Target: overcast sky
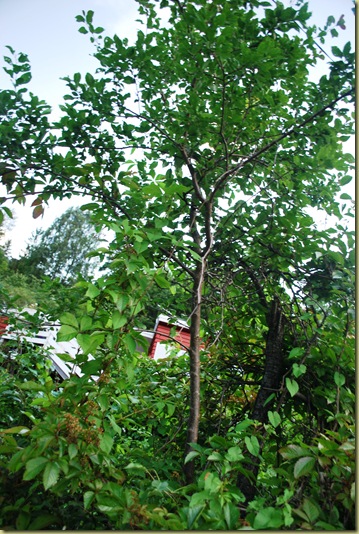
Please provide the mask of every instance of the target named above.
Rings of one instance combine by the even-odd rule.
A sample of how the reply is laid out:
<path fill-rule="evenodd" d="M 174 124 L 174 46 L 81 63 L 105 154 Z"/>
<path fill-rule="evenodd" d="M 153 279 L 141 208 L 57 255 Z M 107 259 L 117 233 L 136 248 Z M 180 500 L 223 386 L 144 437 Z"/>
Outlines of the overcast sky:
<path fill-rule="evenodd" d="M 65 83 L 60 78 L 78 72 L 94 71 L 98 63 L 91 56 L 94 50 L 87 35 L 83 35 L 78 32 L 79 24 L 75 19 L 76 15 L 81 14 L 82 10 L 95 12 L 94 21 L 95 26 L 102 26 L 109 35 L 116 33 L 121 37 L 126 37 L 134 41 L 139 25 L 136 21 L 137 15 L 137 5 L 135 0 L 0 0 L 0 66 L 4 66 L 3 56 L 7 54 L 6 44 L 12 46 L 16 51 L 28 54 L 32 68 L 32 80 L 29 87 L 32 92 L 49 103 L 53 108 L 57 108 L 66 92 Z M 18 256 L 25 247 L 25 242 L 36 228 L 49 226 L 55 218 L 74 203 L 73 200 L 53 202 L 45 211 L 44 218 L 33 220 L 30 205 L 15 208 L 16 224 L 8 235 L 12 242 L 12 256 Z M 338 20 L 343 13 L 345 16 L 346 30 L 339 30 L 340 36 L 330 44 L 339 46 L 349 41 L 354 42 L 354 16 L 351 9 L 353 5 L 352 0 L 309 0 L 310 9 L 313 13 L 313 18 L 310 22 L 323 27 L 329 15 L 333 15 Z M 10 88 L 8 77 L 1 68 L 0 73 L 0 89 Z M 325 50 L 330 54 L 330 46 Z"/>

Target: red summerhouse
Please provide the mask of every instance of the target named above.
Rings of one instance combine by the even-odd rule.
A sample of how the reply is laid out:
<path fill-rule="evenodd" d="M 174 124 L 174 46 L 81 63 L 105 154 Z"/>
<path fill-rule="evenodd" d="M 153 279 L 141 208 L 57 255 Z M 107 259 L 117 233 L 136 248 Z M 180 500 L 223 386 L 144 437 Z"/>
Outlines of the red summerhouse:
<path fill-rule="evenodd" d="M 8 324 L 8 317 L 6 316 L 0 316 L 0 335 L 3 335 L 6 331 Z"/>
<path fill-rule="evenodd" d="M 164 315 L 160 315 L 157 319 L 154 330 L 155 332 L 150 345 L 148 353 L 149 357 L 153 359 L 159 359 L 167 356 L 173 348 L 175 342 L 179 343 L 179 350 L 176 351 L 180 354 L 183 354 L 190 345 L 190 334 L 188 325 L 184 321 L 178 320 L 174 320 Z"/>

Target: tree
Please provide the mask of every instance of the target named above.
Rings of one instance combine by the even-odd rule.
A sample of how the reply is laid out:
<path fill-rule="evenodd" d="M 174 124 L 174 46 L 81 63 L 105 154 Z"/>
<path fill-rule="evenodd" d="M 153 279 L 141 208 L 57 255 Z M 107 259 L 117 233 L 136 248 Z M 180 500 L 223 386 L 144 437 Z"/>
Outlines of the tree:
<path fill-rule="evenodd" d="M 74 283 L 78 277 L 89 277 L 96 265 L 96 260 L 87 256 L 94 251 L 99 242 L 99 236 L 90 222 L 90 214 L 85 214 L 78 208 L 72 208 L 59 217 L 47 230 L 38 230 L 33 236 L 33 241 L 28 244 L 25 254 L 18 259 L 12 258 L 9 251 L 10 243 L 7 243 L 1 252 L 3 257 L 0 277 L 1 289 L 1 305 L 3 309 L 31 307 L 44 310 L 47 315 L 54 316 L 56 320 L 62 312 L 64 306 L 72 308 L 77 298 L 75 289 L 71 294 L 68 290 L 70 285 Z"/>
<path fill-rule="evenodd" d="M 11 265 L 12 258 L 10 254 L 11 248 L 11 244 L 10 240 L 6 240 L 3 245 L 0 245 L 0 275 L 1 295 L 0 304 L 1 312 L 5 314 L 6 308 L 15 306 L 22 307 L 34 304 L 36 301 L 35 293 L 34 289 L 39 285 L 33 280 L 31 285 L 29 278 L 24 275 L 14 272 Z M 0 225 L 0 238 L 2 239 L 6 238 L 6 232 L 12 221 L 8 218 L 3 220 Z M 9 214 L 5 212 L 7 216 Z"/>
<path fill-rule="evenodd" d="M 74 282 L 79 275 L 86 277 L 94 268 L 94 263 L 88 256 L 90 252 L 94 252 L 99 242 L 99 237 L 93 225 L 91 224 L 89 214 L 83 213 L 80 208 L 69 208 L 63 215 L 59 216 L 47 230 L 37 230 L 28 245 L 24 255 L 18 260 L 12 262 L 16 270 L 24 274 L 33 274 L 39 277 L 46 275 L 52 278 L 59 278 L 61 282 L 68 284 Z"/>
<path fill-rule="evenodd" d="M 202 447 L 212 430 L 226 434 L 247 412 L 252 434 L 238 434 L 246 447 L 246 460 L 237 473 L 236 483 L 247 502 L 261 510 L 260 501 L 255 501 L 262 455 L 270 462 L 273 456 L 264 438 L 268 432 L 287 461 L 294 457 L 284 447 L 299 433 L 307 463 L 293 472 L 296 480 L 315 462 L 313 439 L 324 425 L 329 432 L 337 432 L 351 408 L 340 424 L 340 402 L 351 404 L 338 394 L 334 428 L 329 426 L 318 398 L 322 398 L 326 380 L 338 389 L 352 374 L 352 235 L 340 224 L 332 231 L 319 231 L 308 211 L 309 207 L 341 218 L 351 210 L 338 204 L 336 196 L 348 181 L 353 157 L 343 153 L 342 144 L 353 132 L 351 110 L 353 99 L 353 54 L 348 43 L 342 50 L 334 46 L 328 71 L 314 84 L 308 72 L 325 59 L 322 50 L 333 19 L 316 36 L 316 29 L 308 25 L 310 17 L 307 4 L 288 7 L 277 1 L 273 7 L 264 1 L 146 1 L 138 1 L 145 31 L 140 30 L 133 47 L 117 36 L 101 38 L 104 29 L 93 26 L 93 12 L 79 14 L 80 32 L 88 35 L 95 44 L 99 67 L 95 75 L 67 77 L 68 90 L 60 119 L 52 126 L 47 119 L 48 108 L 22 87 L 31 77 L 27 56 L 7 57 L 7 70 L 14 80 L 14 90 L 2 92 L 3 119 L 0 132 L 4 157 L 2 176 L 9 196 L 23 201 L 28 194 L 36 195 L 34 215 L 40 214 L 49 197 L 85 194 L 93 199 L 88 205 L 98 226 L 114 231 L 115 239 L 98 253 L 108 271 L 94 285 L 83 282 L 92 335 L 80 319 L 64 317 L 62 336 L 77 337 L 85 354 L 97 355 L 96 372 L 108 373 L 120 353 L 123 362 L 134 351 L 136 332 L 130 328 L 141 325 L 144 297 L 152 286 L 187 293 L 190 302 L 189 399 L 183 470 L 187 485 L 196 481 L 195 458 L 209 454 Z M 236 414 L 233 405 L 225 408 L 223 403 L 246 387 L 252 388 L 254 402 Z M 256 529 L 278 521 L 273 503 L 259 519 L 251 519 Z M 204 411 L 214 404 L 221 420 L 216 429 L 208 415 L 201 421 L 200 395 L 205 399 Z M 324 346 L 334 352 L 327 375 L 321 372 Z M 305 423 L 306 411 L 296 394 L 311 408 Z M 237 448 L 226 457 L 242 458 Z M 163 8 L 169 17 L 166 25 L 160 17 Z M 293 416 L 296 422 L 289 429 L 286 420 Z M 313 523 L 319 518 L 314 511 L 308 521 Z M 299 506 L 301 511 L 309 506 L 305 500 Z M 234 508 L 225 513 L 237 518 Z M 200 476 L 198 484 L 209 485 Z M 236 372 L 230 380 L 228 368 Z M 307 422 L 312 431 L 305 435 Z"/>

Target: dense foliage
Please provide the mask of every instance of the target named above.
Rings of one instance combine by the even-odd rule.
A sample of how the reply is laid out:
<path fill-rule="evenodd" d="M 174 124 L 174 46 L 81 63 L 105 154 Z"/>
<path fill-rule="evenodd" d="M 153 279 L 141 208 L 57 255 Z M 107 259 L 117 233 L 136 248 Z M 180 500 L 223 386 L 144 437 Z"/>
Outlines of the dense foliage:
<path fill-rule="evenodd" d="M 326 73 L 314 82 L 311 72 L 324 62 L 325 37 L 338 34 L 332 16 L 322 31 L 311 26 L 307 3 L 289 7 L 280 2 L 223 0 L 138 1 L 143 28 L 132 46 L 118 36 L 104 36 L 91 11 L 78 16 L 81 33 L 90 35 L 99 64 L 97 73 L 66 78 L 68 89 L 60 120 L 50 124 L 48 106 L 26 90 L 31 74 L 27 56 L 10 50 L 6 67 L 15 88 L 0 93 L 2 161 L 0 165 L 6 201 L 34 196 L 34 217 L 41 214 L 49 199 L 81 194 L 91 198 L 85 207 L 97 229 L 107 230 L 112 238 L 96 252 L 103 269 L 94 279 L 80 279 L 69 292 L 77 297 L 63 302 L 58 340 L 76 339 L 82 349 L 76 360 L 84 375 L 59 382 L 52 378 L 45 355 L 32 347 L 3 346 L 1 416 L 2 528 L 31 529 L 145 529 L 156 530 L 297 529 L 314 530 L 353 529 L 355 520 L 354 399 L 353 235 L 344 222 L 352 216 L 350 198 L 340 189 L 350 181 L 353 157 L 343 152 L 343 143 L 354 133 L 352 119 L 354 56 L 348 43 L 342 50 L 334 45 Z M 154 313 L 154 298 L 171 313 L 189 320 L 191 339 L 188 354 L 154 362 L 135 350 Z M 316 225 L 315 217 L 324 212 L 338 221 L 325 230 Z"/>

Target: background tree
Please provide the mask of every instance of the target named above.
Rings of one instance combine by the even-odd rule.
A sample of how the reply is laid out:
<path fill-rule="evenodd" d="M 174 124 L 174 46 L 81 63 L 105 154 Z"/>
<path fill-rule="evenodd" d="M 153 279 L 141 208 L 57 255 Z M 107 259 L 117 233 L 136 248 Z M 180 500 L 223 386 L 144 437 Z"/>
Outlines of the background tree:
<path fill-rule="evenodd" d="M 65 213 L 58 217 L 48 229 L 44 230 L 40 229 L 36 231 L 27 247 L 24 255 L 18 260 L 12 260 L 13 267 L 22 274 L 41 276 L 46 275 L 53 279 L 57 278 L 65 284 L 73 283 L 79 275 L 86 277 L 95 269 L 95 262 L 88 257 L 89 253 L 94 251 L 99 243 L 99 236 L 91 222 L 89 214 L 84 212 L 79 208 L 69 208 Z"/>
<path fill-rule="evenodd" d="M 10 240 L 6 240 L 6 231 L 12 222 L 5 211 L 5 218 L 1 221 L 0 228 L 0 238 L 3 242 L 0 246 L 0 304 L 1 312 L 5 314 L 8 307 L 21 307 L 34 305 L 36 301 L 36 288 L 40 282 L 34 279 L 30 283 L 30 278 L 25 275 L 16 272 L 12 269 L 11 246 Z"/>
<path fill-rule="evenodd" d="M 105 513 L 117 528 L 193 528 L 228 529 L 241 527 L 240 510 L 254 528 L 281 528 L 300 524 L 300 528 L 342 528 L 353 523 L 353 409 L 350 382 L 353 378 L 352 236 L 340 222 L 351 210 L 339 205 L 336 196 L 350 179 L 353 157 L 343 152 L 342 143 L 352 134 L 353 58 L 349 42 L 342 50 L 333 46 L 328 72 L 315 84 L 308 73 L 322 61 L 325 38 L 335 20 L 329 19 L 323 31 L 310 26 L 307 4 L 288 7 L 280 3 L 226 1 L 149 2 L 138 1 L 145 31 L 139 31 L 134 46 L 116 36 L 100 38 L 104 30 L 94 26 L 92 11 L 78 16 L 81 33 L 90 33 L 100 65 L 96 74 L 69 76 L 62 117 L 51 127 L 46 105 L 22 88 L 30 76 L 27 56 L 6 58 L 15 88 L 2 94 L 3 119 L 0 132 L 4 149 L 3 180 L 9 195 L 21 200 L 36 193 L 35 215 L 40 214 L 49 197 L 89 194 L 93 201 L 87 205 L 97 225 L 114 231 L 114 239 L 97 253 L 106 269 L 96 282 L 81 281 L 76 287 L 83 292 L 74 313 L 63 313 L 60 339 L 77 339 L 83 352 L 77 360 L 85 375 L 82 380 L 69 380 L 58 397 L 49 390 L 44 419 L 29 432 L 29 445 L 12 459 L 11 470 L 25 469 L 25 478 L 34 479 L 43 471 L 44 486 L 55 492 L 78 491 L 80 480 L 86 506 Z M 178 313 L 190 304 L 189 370 L 185 359 L 173 364 L 181 395 L 162 377 L 148 396 L 141 388 L 142 362 L 134 359 L 147 293 L 155 286 L 180 294 Z M 134 417 L 143 425 L 142 413 L 166 420 L 164 426 L 126 429 L 129 448 L 121 448 L 121 428 L 129 401 L 141 406 Z M 320 232 L 308 212 L 310 208 L 338 217 L 338 227 Z M 153 483 L 150 467 L 158 450 L 171 450 L 170 458 L 157 475 L 164 486 Z M 145 432 L 148 446 L 140 467 L 131 446 Z M 34 439 L 49 439 L 47 453 Z M 66 426 L 68 433 L 57 442 L 54 437 Z M 87 380 L 93 373 L 101 377 L 95 385 Z M 330 485 L 344 492 L 329 496 Z M 85 471 L 73 463 L 77 453 Z M 168 24 L 160 17 L 162 7 L 168 15 Z M 164 402 L 157 398 L 158 391 L 168 396 Z M 109 455 L 114 445 L 121 455 Z M 95 487 L 92 480 L 104 481 Z"/>
<path fill-rule="evenodd" d="M 11 258 L 11 243 L 7 242 L 0 247 L 1 269 L 0 275 L 1 293 L 1 307 L 4 314 L 10 309 L 15 308 L 19 309 L 29 307 L 44 311 L 48 317 L 53 317 L 56 321 L 65 307 L 72 310 L 77 298 L 76 289 L 69 291 L 70 284 L 75 282 L 80 277 L 89 276 L 96 266 L 96 259 L 87 256 L 99 245 L 99 236 L 90 222 L 89 214 L 84 215 L 79 208 L 69 210 L 57 219 L 48 230 L 40 230 L 35 234 L 33 242 L 28 244 L 26 253 L 18 259 Z"/>

